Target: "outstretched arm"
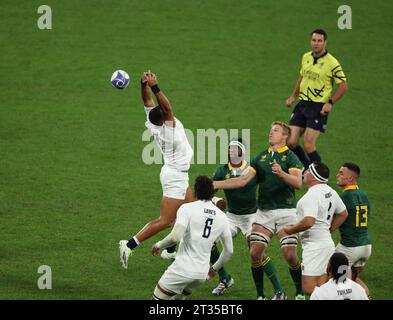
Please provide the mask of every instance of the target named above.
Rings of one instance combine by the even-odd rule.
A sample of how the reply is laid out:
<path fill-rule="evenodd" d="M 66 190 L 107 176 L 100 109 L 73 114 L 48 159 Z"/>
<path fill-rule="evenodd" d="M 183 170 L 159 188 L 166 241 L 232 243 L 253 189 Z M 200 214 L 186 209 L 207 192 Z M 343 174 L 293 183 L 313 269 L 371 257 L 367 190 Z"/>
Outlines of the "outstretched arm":
<path fill-rule="evenodd" d="M 159 254 L 160 250 L 166 248 L 179 242 L 183 236 L 186 230 L 186 227 L 180 224 L 175 224 L 170 234 L 160 241 L 154 244 L 152 248 L 152 255 L 156 256 L 157 255 Z"/>
<path fill-rule="evenodd" d="M 155 74 L 147 71 L 146 75 L 146 79 L 149 86 L 155 95 L 159 106 L 162 110 L 165 115 L 165 120 L 168 121 L 174 121 L 174 117 L 171 104 L 170 103 L 168 99 L 158 86 L 158 82 L 157 78 Z"/>
<path fill-rule="evenodd" d="M 252 170 L 254 169 L 251 169 L 247 170 L 239 177 L 221 181 L 213 181 L 213 185 L 215 189 L 235 189 L 243 187 L 254 178 L 255 174 L 256 173 Z"/>
<path fill-rule="evenodd" d="M 141 79 L 141 93 L 142 99 L 144 103 L 144 106 L 150 108 L 154 107 L 154 102 L 151 95 L 151 90 L 147 82 L 146 77 L 146 73 L 145 71 Z"/>

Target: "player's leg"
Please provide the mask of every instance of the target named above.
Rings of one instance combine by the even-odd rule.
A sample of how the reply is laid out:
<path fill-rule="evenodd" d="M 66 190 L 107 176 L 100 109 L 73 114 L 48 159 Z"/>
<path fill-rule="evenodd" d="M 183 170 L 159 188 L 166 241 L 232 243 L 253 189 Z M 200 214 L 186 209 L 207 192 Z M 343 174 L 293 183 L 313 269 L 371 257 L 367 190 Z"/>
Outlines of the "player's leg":
<path fill-rule="evenodd" d="M 218 270 L 219 280 L 219 284 L 212 290 L 212 294 L 215 295 L 221 295 L 225 292 L 227 288 L 231 287 L 234 283 L 234 279 L 232 277 L 227 271 L 225 267 L 222 267 L 222 268 Z M 211 251 L 210 262 L 212 265 L 219 259 L 220 253 L 216 243 L 214 243 L 214 244 Z"/>
<path fill-rule="evenodd" d="M 162 250 L 161 254 L 161 258 L 169 260 L 174 260 L 176 256 L 176 249 L 177 245 L 175 244 L 171 246 L 166 248 L 167 249 Z M 193 195 L 192 191 L 190 187 L 188 187 L 186 191 L 185 202 L 186 203 L 193 201 Z"/>
<path fill-rule="evenodd" d="M 306 129 L 304 135 L 304 149 L 312 163 L 321 163 L 321 158 L 316 148 L 316 142 L 321 132 L 325 132 L 326 127 L 327 123 L 328 117 L 327 115 L 321 115 L 320 112 L 324 104 L 322 103 L 317 103 L 309 102 L 307 107 L 304 112 L 307 119 L 306 124 Z"/>
<path fill-rule="evenodd" d="M 290 119 L 289 124 L 291 131 L 291 135 L 287 143 L 289 148 L 297 155 L 299 159 L 303 164 L 306 169 L 307 169 L 310 162 L 307 155 L 303 149 L 299 144 L 300 137 L 302 136 L 305 130 L 306 126 L 306 118 L 304 114 L 305 104 L 307 104 L 303 101 L 300 101 L 295 107 Z"/>
<path fill-rule="evenodd" d="M 274 233 L 258 223 L 254 223 L 252 226 L 252 230 L 250 236 L 250 246 L 251 268 L 254 283 L 256 287 L 257 293 L 257 297 L 265 298 L 264 289 L 264 274 L 266 273 L 272 284 L 277 295 L 284 297 L 283 293 L 283 289 L 279 280 L 278 274 L 273 263 L 269 257 L 265 255 L 265 250 L 270 240 Z"/>
<path fill-rule="evenodd" d="M 311 163 L 304 149 L 300 146 L 299 142 L 300 138 L 303 134 L 305 132 L 305 128 L 300 127 L 296 126 L 290 126 L 291 130 L 291 136 L 288 141 L 288 146 L 297 156 L 304 166 L 306 168 L 308 168 L 309 164 Z"/>
<path fill-rule="evenodd" d="M 353 267 L 353 265 L 351 269 L 352 273 L 352 280 L 356 282 L 363 287 L 366 292 L 367 296 L 370 297 L 370 294 L 368 286 L 361 280 L 359 276 L 363 269 L 362 267 Z"/>
<path fill-rule="evenodd" d="M 297 255 L 297 249 L 298 239 L 297 235 L 289 235 L 284 232 L 283 227 L 286 225 L 296 224 L 297 220 L 296 209 L 277 209 L 277 229 L 279 230 L 277 234 L 280 240 L 280 242 L 282 253 L 288 265 L 290 275 L 294 283 L 295 287 L 295 300 L 304 300 L 305 298 L 304 293 L 302 287 L 302 276 L 301 265 Z"/>
<path fill-rule="evenodd" d="M 161 285 L 157 284 L 154 290 L 152 299 L 155 300 L 173 300 L 176 295 L 176 293 L 172 292 L 169 290 L 160 286 Z"/>
<path fill-rule="evenodd" d="M 137 234 L 127 241 L 128 240 L 122 240 L 119 242 L 120 256 L 120 260 L 124 268 L 128 269 L 128 261 L 129 257 L 134 249 L 138 246 L 145 240 L 156 234 L 161 231 L 171 226 L 171 224 L 175 221 L 178 208 L 184 203 L 184 200 L 169 198 L 164 196 L 161 201 L 160 217 L 147 223 Z"/>
<path fill-rule="evenodd" d="M 316 142 L 320 134 L 320 131 L 310 128 L 306 128 L 304 135 L 304 149 L 308 156 L 310 160 L 310 162 L 315 163 L 321 163 L 321 158 L 317 150 L 316 149 Z"/>
<path fill-rule="evenodd" d="M 297 256 L 297 237 L 293 235 L 288 235 L 282 230 L 279 231 L 278 236 L 280 240 L 282 253 L 288 265 L 290 275 L 292 279 L 295 286 L 295 296 L 296 300 L 304 300 L 305 298 L 304 293 L 302 287 L 302 276 L 301 265 L 299 260 Z"/>
<path fill-rule="evenodd" d="M 234 284 L 234 280 L 232 276 L 228 273 L 225 267 L 218 270 L 219 278 L 219 284 L 212 290 L 212 294 L 216 295 L 220 295 L 224 293 L 226 289 L 230 287 Z M 238 233 L 240 231 L 237 225 L 237 219 L 236 221 L 237 216 L 228 212 L 227 217 L 229 222 L 229 226 L 232 237 L 235 237 Z M 215 242 L 211 252 L 210 263 L 213 265 L 218 259 L 220 255 L 220 252 Z"/>

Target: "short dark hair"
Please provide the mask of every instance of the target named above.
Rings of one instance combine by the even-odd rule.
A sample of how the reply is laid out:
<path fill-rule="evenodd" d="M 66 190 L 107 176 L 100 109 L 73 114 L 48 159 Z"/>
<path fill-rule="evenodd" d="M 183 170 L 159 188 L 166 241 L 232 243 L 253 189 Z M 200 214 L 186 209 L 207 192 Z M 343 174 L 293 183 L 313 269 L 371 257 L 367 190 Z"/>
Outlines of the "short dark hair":
<path fill-rule="evenodd" d="M 158 105 L 151 110 L 150 111 L 148 115 L 149 121 L 153 124 L 158 126 L 162 125 L 163 119 L 163 113 L 160 107 Z"/>
<path fill-rule="evenodd" d="M 343 253 L 339 252 L 335 252 L 331 257 L 329 261 L 329 264 L 330 268 L 328 271 L 332 274 L 333 278 L 337 283 L 343 275 L 348 276 L 349 267 L 349 263 L 348 259 Z M 346 277 L 343 278 L 346 279 Z"/>
<path fill-rule="evenodd" d="M 317 173 L 322 177 L 326 179 L 328 179 L 330 174 L 330 171 L 328 167 L 323 163 L 314 163 L 314 167 Z"/>
<path fill-rule="evenodd" d="M 356 175 L 357 178 L 360 177 L 360 168 L 357 164 L 349 162 L 342 164 L 342 167 L 346 167 L 347 168 L 351 171 L 353 171 Z"/>
<path fill-rule="evenodd" d="M 213 180 L 206 176 L 198 176 L 195 180 L 194 190 L 196 199 L 201 200 L 210 200 L 212 199 L 215 192 L 213 185 Z"/>
<path fill-rule="evenodd" d="M 316 29 L 311 33 L 311 37 L 314 33 L 319 34 L 320 34 L 324 36 L 324 40 L 326 41 L 327 39 L 327 35 L 326 31 L 325 31 L 322 29 Z"/>

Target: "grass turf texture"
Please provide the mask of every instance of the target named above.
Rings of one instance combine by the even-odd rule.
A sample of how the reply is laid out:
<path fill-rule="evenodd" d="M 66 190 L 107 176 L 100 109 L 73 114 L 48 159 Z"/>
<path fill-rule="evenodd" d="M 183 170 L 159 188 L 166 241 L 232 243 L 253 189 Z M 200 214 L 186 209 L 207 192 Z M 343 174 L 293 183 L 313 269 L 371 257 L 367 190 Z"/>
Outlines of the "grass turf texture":
<path fill-rule="evenodd" d="M 38 30 L 37 25 L 39 1 L 18 1 L 2 0 L 0 15 L 0 40 L 3 45 L 0 63 L 0 149 L 1 153 L 0 178 L 0 299 L 149 299 L 156 283 L 169 263 L 150 255 L 150 246 L 167 232 L 146 241 L 131 259 L 128 272 L 119 267 L 117 242 L 135 233 L 149 220 L 157 216 L 161 194 L 158 165 L 146 166 L 140 157 L 146 143 L 141 140 L 145 118 L 140 99 L 138 77 L 148 68 L 159 74 L 160 85 L 171 101 L 176 115 L 195 133 L 198 128 L 251 128 L 251 155 L 267 146 L 267 135 L 272 120 L 289 120 L 290 110 L 285 107 L 285 99 L 290 95 L 298 74 L 301 55 L 309 49 L 309 34 L 315 27 L 324 27 L 328 33 L 328 48 L 341 62 L 349 82 L 349 90 L 344 99 L 334 106 L 326 133 L 319 138 L 318 149 L 334 175 L 342 162 L 357 161 L 363 171 L 359 186 L 368 193 L 372 207 L 371 230 L 373 241 L 373 254 L 362 276 L 375 299 L 390 299 L 392 286 L 390 236 L 392 228 L 392 141 L 390 96 L 391 92 L 392 20 L 393 3 L 383 1 L 358 1 L 351 3 L 354 29 L 341 31 L 337 27 L 339 1 L 303 1 L 301 5 L 291 1 L 168 1 L 46 1 L 53 11 L 53 30 Z M 245 241 L 240 237 L 235 240 L 235 254 L 227 266 L 237 282 L 225 296 L 216 298 L 209 294 L 217 281 L 204 284 L 192 295 L 192 299 L 255 299 L 255 294 Z M 290 298 L 294 297 L 294 289 L 275 238 L 267 251 L 275 263 Z M 131 85 L 121 92 L 110 86 L 110 76 L 115 69 L 125 69 L 131 76 Z M 52 267 L 52 290 L 37 289 L 38 267 L 44 264 Z M 192 165 L 190 181 L 200 174 L 212 175 L 216 165 Z M 270 284 L 265 279 L 267 295 L 273 296 Z"/>

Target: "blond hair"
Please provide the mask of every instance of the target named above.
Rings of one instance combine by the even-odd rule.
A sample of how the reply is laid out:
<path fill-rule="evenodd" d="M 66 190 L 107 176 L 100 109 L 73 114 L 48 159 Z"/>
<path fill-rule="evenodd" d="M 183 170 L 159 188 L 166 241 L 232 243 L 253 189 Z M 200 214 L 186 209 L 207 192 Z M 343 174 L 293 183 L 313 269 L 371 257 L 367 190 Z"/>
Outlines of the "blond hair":
<path fill-rule="evenodd" d="M 287 135 L 287 141 L 290 138 L 291 134 L 291 128 L 285 123 L 281 121 L 274 121 L 271 126 L 272 128 L 275 125 L 277 125 L 281 127 L 282 127 L 283 130 L 285 135 Z"/>

